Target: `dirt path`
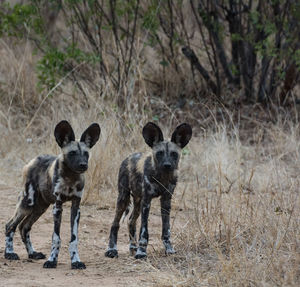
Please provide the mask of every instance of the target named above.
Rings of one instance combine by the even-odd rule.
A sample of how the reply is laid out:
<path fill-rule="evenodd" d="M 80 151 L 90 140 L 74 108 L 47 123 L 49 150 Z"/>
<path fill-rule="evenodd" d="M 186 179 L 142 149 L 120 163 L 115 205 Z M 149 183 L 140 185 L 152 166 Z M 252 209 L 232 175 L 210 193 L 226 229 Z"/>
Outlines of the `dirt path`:
<path fill-rule="evenodd" d="M 14 243 L 16 253 L 20 256 L 20 260 L 16 261 L 10 261 L 3 258 L 5 239 L 4 234 L 5 224 L 14 211 L 18 193 L 15 187 L 11 186 L 7 186 L 4 182 L 0 180 L 0 216 L 1 220 L 0 225 L 0 286 L 109 286 L 152 286 L 155 284 L 153 280 L 155 271 L 149 262 L 141 262 L 129 257 L 128 248 L 128 236 L 126 222 L 121 225 L 119 236 L 119 259 L 111 259 L 104 257 L 110 225 L 113 217 L 113 210 L 102 210 L 94 206 L 81 206 L 81 217 L 79 233 L 79 252 L 81 259 L 87 266 L 87 270 L 72 270 L 70 267 L 70 260 L 68 252 L 68 245 L 70 234 L 69 220 L 70 216 L 70 204 L 64 205 L 63 217 L 61 230 L 62 246 L 59 257 L 58 265 L 56 269 L 45 269 L 42 267 L 44 260 L 38 261 L 27 259 L 27 254 L 18 232 L 16 233 Z M 48 256 L 50 251 L 53 226 L 52 219 L 52 208 L 50 207 L 47 211 L 38 221 L 33 227 L 31 234 L 33 244 L 36 250 L 44 253 Z M 151 243 L 155 247 L 156 256 L 163 256 L 159 250 L 163 248 L 159 238 L 160 228 L 160 219 L 159 215 L 152 214 L 150 219 L 151 231 Z M 149 244 L 149 252 L 153 248 Z"/>

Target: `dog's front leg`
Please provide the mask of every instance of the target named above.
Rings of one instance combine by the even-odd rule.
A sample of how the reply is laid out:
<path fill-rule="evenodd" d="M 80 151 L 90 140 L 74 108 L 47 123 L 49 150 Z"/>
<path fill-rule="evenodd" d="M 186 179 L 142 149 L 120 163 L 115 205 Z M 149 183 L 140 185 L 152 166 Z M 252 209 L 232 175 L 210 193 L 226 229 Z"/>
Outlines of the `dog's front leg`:
<path fill-rule="evenodd" d="M 152 197 L 148 194 L 145 191 L 145 195 L 143 197 L 141 204 L 141 224 L 139 238 L 139 244 L 135 257 L 137 259 L 141 259 L 147 257 L 146 248 L 147 250 L 148 241 L 149 237 L 148 232 L 148 220 Z"/>
<path fill-rule="evenodd" d="M 51 252 L 50 256 L 43 266 L 45 268 L 56 268 L 59 251 L 61 243 L 60 235 L 60 231 L 62 212 L 62 201 L 58 200 L 54 204 L 53 208 L 54 228 L 53 236 L 52 237 L 52 243 Z"/>
<path fill-rule="evenodd" d="M 80 216 L 80 207 L 79 209 L 81 198 L 77 197 L 72 200 L 71 215 L 71 238 L 69 246 L 69 251 L 71 259 L 71 268 L 74 269 L 85 269 L 86 267 L 84 263 L 80 261 L 78 250 L 78 231 Z"/>
<path fill-rule="evenodd" d="M 162 227 L 162 240 L 165 247 L 165 252 L 168 256 L 168 254 L 172 254 L 176 253 L 172 246 L 170 239 L 170 219 L 171 201 L 172 195 L 170 194 L 165 194 L 167 195 L 162 195 L 160 199 L 161 203 L 161 207 Z"/>

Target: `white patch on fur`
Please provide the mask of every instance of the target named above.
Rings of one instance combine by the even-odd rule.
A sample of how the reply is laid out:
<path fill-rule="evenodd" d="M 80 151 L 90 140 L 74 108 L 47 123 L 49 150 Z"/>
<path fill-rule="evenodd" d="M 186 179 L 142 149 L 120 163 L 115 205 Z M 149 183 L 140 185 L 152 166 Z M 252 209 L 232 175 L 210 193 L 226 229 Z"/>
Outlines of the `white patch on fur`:
<path fill-rule="evenodd" d="M 77 190 L 76 186 L 82 182 L 78 181 L 77 181 L 71 185 L 68 185 L 61 177 L 57 182 L 54 188 L 54 192 L 53 193 L 57 200 L 61 200 L 61 195 L 63 195 L 67 197 L 71 197 L 75 196 L 79 198 L 81 198 L 83 194 L 84 189 L 80 190 Z M 70 193 L 70 189 L 72 190 Z"/>
<path fill-rule="evenodd" d="M 152 182 L 150 182 L 148 177 L 146 176 L 144 176 L 144 182 L 151 187 L 149 188 L 151 189 L 147 189 L 147 192 L 152 195 L 155 194 L 155 190 L 153 186 L 154 185 L 150 183 Z"/>
<path fill-rule="evenodd" d="M 113 247 L 109 247 L 108 246 L 107 251 L 116 250 L 117 250 L 117 244 L 115 243 Z"/>
<path fill-rule="evenodd" d="M 143 226 L 141 234 L 141 239 L 139 241 L 139 245 L 146 246 L 147 244 L 147 239 L 145 237 L 146 230 Z"/>
<path fill-rule="evenodd" d="M 9 236 L 6 236 L 6 238 L 5 243 L 6 241 L 5 252 L 8 253 L 14 253 L 13 244 L 13 240 L 14 232 L 11 232 Z"/>
<path fill-rule="evenodd" d="M 35 251 L 30 240 L 29 233 L 27 233 L 26 238 L 26 239 L 25 243 L 26 249 L 29 255 L 34 253 Z"/>
<path fill-rule="evenodd" d="M 53 215 L 57 214 L 58 211 L 62 209 L 61 208 L 57 208 L 55 203 L 53 206 Z"/>
<path fill-rule="evenodd" d="M 75 240 L 71 241 L 69 245 L 69 251 L 71 259 L 71 263 L 77 262 L 81 262 L 80 261 L 78 250 L 78 220 L 80 215 L 80 211 L 78 208 L 77 213 L 77 214 L 74 220 L 73 231 L 71 238 L 74 234 L 75 238 Z"/>
<path fill-rule="evenodd" d="M 170 241 L 170 237 L 171 233 L 169 228 L 168 230 L 168 240 L 163 240 L 163 244 L 164 244 L 166 250 L 166 254 L 174 254 L 175 252 L 174 248 L 173 248 L 171 243 Z"/>
<path fill-rule="evenodd" d="M 34 197 L 35 191 L 30 183 L 29 187 L 28 192 L 28 202 L 30 201 L 29 200 L 31 200 L 30 203 L 27 204 L 29 205 L 27 206 L 33 206 L 34 204 Z"/>
<path fill-rule="evenodd" d="M 81 183 L 79 182 L 75 182 L 74 186 L 73 184 L 74 188 L 73 187 L 72 192 L 66 191 L 65 189 L 65 192 L 63 192 L 64 195 L 73 197 L 74 196 L 79 197 L 77 198 L 81 198 L 84 191 L 84 189 L 78 191 L 76 188 L 77 184 Z"/>
<path fill-rule="evenodd" d="M 61 199 L 60 195 L 61 193 L 61 185 L 63 185 L 63 181 L 62 178 L 59 178 L 55 185 L 53 193 L 53 195 L 57 198 L 55 199 L 60 201 Z"/>
<path fill-rule="evenodd" d="M 48 259 L 48 261 L 54 262 L 52 261 L 57 261 L 58 256 L 61 243 L 61 240 L 59 236 L 54 232 L 52 238 L 52 242 L 51 253 Z"/>

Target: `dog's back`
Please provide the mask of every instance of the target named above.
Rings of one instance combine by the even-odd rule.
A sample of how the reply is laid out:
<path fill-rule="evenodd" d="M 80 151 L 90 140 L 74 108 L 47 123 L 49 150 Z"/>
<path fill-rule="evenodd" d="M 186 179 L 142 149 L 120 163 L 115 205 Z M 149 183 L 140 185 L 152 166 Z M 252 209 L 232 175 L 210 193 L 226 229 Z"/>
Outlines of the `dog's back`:
<path fill-rule="evenodd" d="M 145 164 L 151 162 L 152 158 L 151 153 L 134 153 L 129 156 L 122 162 L 119 170 L 118 181 L 118 186 L 119 192 L 123 191 L 131 191 L 133 196 L 140 198 L 142 195 L 142 184 L 144 176 L 144 172 Z"/>

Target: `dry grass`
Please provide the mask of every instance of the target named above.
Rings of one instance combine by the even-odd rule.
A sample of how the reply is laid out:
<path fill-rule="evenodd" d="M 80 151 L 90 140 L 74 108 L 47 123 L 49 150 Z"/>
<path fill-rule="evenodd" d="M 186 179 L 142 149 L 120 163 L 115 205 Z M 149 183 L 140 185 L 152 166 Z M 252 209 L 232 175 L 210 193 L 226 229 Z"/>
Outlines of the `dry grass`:
<path fill-rule="evenodd" d="M 186 286 L 198 285 L 239 286 L 297 286 L 300 278 L 299 267 L 299 183 L 297 173 L 299 166 L 299 139 L 295 141 L 293 146 L 289 142 L 294 140 L 292 131 L 285 132 L 279 128 L 277 137 L 273 132 L 274 141 L 268 143 L 266 147 L 261 144 L 254 146 L 246 146 L 241 144 L 235 134 L 229 135 L 225 128 L 220 128 L 220 131 L 191 144 L 191 150 L 192 158 L 185 160 L 183 169 L 188 169 L 189 178 L 178 188 L 175 201 L 179 200 L 178 207 L 185 207 L 186 212 L 178 221 L 184 223 L 181 227 L 173 228 L 178 255 L 162 265 L 159 259 L 154 265 L 160 269 L 168 269 L 172 270 L 170 278 L 161 277 L 163 282 L 172 282 L 171 285 Z M 277 151 L 272 154 L 265 150 Z M 180 195 L 180 191 L 184 191 L 184 195 Z"/>
<path fill-rule="evenodd" d="M 300 278 L 299 266 L 300 262 L 299 189 L 300 139 L 298 122 L 278 123 L 256 126 L 257 134 L 248 134 L 252 141 L 241 142 L 238 129 L 235 123 L 228 124 L 216 122 L 213 130 L 202 131 L 198 126 L 193 127 L 196 132 L 183 157 L 181 164 L 181 176 L 173 199 L 172 222 L 173 241 L 178 253 L 174 256 L 166 258 L 150 244 L 149 249 L 149 259 L 143 266 L 152 276 L 152 285 L 157 286 L 299 286 Z M 84 202 L 88 204 L 95 204 L 101 208 L 114 208 L 117 193 L 116 188 L 117 173 L 120 163 L 130 152 L 146 150 L 141 134 L 141 128 L 151 117 L 151 112 L 140 113 L 140 106 L 131 101 L 127 112 L 120 113 L 111 102 L 99 98 L 88 87 L 84 87 L 87 97 L 83 100 L 78 91 L 67 85 L 63 87 L 63 92 L 51 97 L 46 94 L 39 94 L 34 88 L 35 82 L 30 53 L 21 54 L 6 47 L 2 41 L 0 53 L 1 64 L 0 79 L 3 84 L 0 93 L 0 133 L 1 177 L 14 186 L 21 186 L 21 166 L 34 156 L 41 153 L 59 153 L 52 134 L 55 124 L 62 119 L 67 119 L 72 123 L 77 137 L 93 120 L 101 124 L 101 140 L 93 149 L 87 179 Z M 162 110 L 169 120 L 164 123 L 164 132 L 169 135 L 178 122 L 172 110 L 162 103 Z M 153 206 L 151 212 L 159 214 L 157 202 Z M 184 118 L 189 119 L 189 115 L 185 113 Z M 3 54 L 8 57 L 5 63 Z M 146 98 L 143 105 L 150 101 Z M 139 97 L 139 101 L 143 101 L 143 97 Z M 27 111 L 32 106 L 34 110 Z"/>

